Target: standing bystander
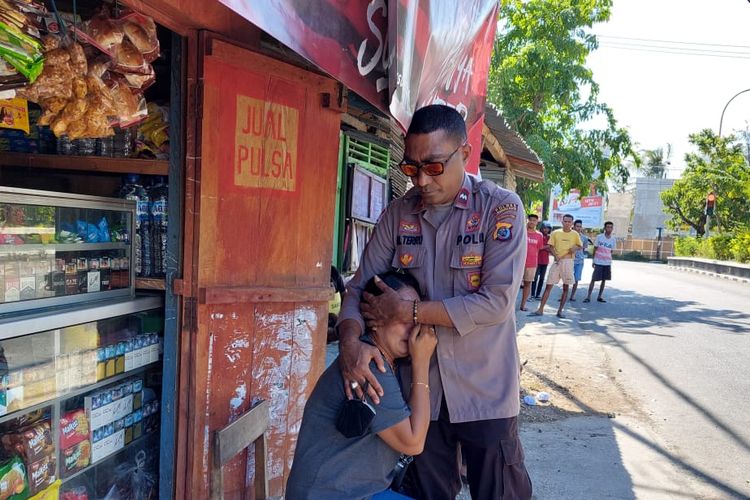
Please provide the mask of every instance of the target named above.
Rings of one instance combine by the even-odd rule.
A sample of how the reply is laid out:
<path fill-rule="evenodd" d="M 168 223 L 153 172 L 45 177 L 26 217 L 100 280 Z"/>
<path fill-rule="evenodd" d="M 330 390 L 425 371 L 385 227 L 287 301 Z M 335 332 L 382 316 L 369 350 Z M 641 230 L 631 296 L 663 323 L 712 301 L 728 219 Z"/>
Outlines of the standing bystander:
<path fill-rule="evenodd" d="M 590 302 L 592 292 L 596 281 L 601 281 L 597 302 L 606 302 L 603 296 L 606 281 L 611 280 L 612 252 L 616 245 L 616 238 L 612 235 L 613 229 L 613 222 L 607 221 L 604 226 L 604 233 L 599 234 L 594 242 L 594 253 L 593 264 L 594 270 L 591 282 L 588 289 L 588 294 L 586 298 L 583 302 Z"/>
<path fill-rule="evenodd" d="M 547 246 L 550 236 L 551 226 L 543 222 L 541 229 L 543 237 L 543 245 L 538 254 L 538 264 L 536 274 L 532 286 L 532 294 L 533 298 L 539 300 L 541 296 L 546 275 L 547 268 L 549 264 L 550 252 Z"/>
<path fill-rule="evenodd" d="M 563 228 L 552 232 L 547 247 L 551 252 L 555 260 L 551 266 L 547 284 L 538 309 L 529 315 L 542 316 L 553 286 L 562 280 L 563 284 L 563 290 L 557 314 L 559 318 L 565 318 L 563 312 L 567 299 L 569 285 L 574 284 L 573 267 L 573 258 L 576 251 L 582 246 L 579 234 L 572 229 L 573 217 L 567 213 L 563 218 Z"/>
<path fill-rule="evenodd" d="M 538 216 L 535 214 L 529 214 L 527 218 L 527 249 L 525 267 L 523 279 L 523 290 L 522 297 L 519 309 L 527 312 L 526 305 L 527 300 L 533 289 L 532 283 L 536 274 L 537 270 L 539 252 L 545 244 L 543 235 L 536 228 L 538 221 Z"/>
<path fill-rule="evenodd" d="M 576 251 L 574 261 L 574 278 L 575 282 L 571 291 L 570 298 L 570 302 L 575 302 L 575 296 L 578 286 L 579 281 L 581 281 L 583 268 L 588 246 L 591 242 L 589 238 L 583 233 L 582 220 L 579 219 L 574 222 L 574 230 L 579 234 L 582 243 L 582 247 Z"/>

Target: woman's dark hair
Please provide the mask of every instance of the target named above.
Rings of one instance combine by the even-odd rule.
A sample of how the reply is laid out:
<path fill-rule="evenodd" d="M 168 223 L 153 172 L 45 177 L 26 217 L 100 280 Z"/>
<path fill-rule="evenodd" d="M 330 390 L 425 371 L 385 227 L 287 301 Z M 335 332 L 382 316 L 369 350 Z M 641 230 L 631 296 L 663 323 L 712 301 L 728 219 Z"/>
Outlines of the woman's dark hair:
<path fill-rule="evenodd" d="M 406 273 L 394 271 L 388 271 L 388 272 L 378 275 L 381 280 L 392 289 L 397 290 L 408 286 L 415 289 L 421 297 L 420 286 L 416 279 L 411 275 Z M 374 277 L 369 280 L 365 286 L 364 291 L 378 297 L 383 293 L 377 285 Z"/>

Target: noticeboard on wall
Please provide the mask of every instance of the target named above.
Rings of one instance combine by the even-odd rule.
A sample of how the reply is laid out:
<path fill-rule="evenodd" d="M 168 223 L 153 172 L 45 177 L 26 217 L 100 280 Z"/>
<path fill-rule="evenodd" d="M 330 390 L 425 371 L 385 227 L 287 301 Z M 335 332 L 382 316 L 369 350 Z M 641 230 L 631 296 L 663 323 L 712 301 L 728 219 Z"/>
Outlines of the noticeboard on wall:
<path fill-rule="evenodd" d="M 359 167 L 355 167 L 353 171 L 352 181 L 351 202 L 351 217 L 360 220 L 375 224 L 385 208 L 387 197 L 387 181 L 380 177 Z"/>

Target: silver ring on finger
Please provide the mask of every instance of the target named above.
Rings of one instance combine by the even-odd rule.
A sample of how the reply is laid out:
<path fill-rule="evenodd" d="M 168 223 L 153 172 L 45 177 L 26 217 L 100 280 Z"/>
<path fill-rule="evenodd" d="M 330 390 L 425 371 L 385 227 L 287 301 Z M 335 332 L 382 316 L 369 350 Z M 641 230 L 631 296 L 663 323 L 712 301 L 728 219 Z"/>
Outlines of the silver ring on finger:
<path fill-rule="evenodd" d="M 356 390 L 359 386 L 359 383 L 355 381 L 351 382 L 350 383 L 350 387 L 352 390 Z"/>

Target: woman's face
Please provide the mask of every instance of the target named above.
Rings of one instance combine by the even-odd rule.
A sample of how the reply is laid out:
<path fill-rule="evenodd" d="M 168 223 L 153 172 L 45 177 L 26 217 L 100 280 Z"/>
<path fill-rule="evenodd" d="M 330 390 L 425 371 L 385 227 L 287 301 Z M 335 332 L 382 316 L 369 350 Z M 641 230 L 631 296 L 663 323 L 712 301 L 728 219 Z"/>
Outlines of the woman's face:
<path fill-rule="evenodd" d="M 382 327 L 378 328 L 375 334 L 379 342 L 395 359 L 400 358 L 407 357 L 409 353 L 409 338 L 413 325 L 411 322 L 391 322 Z M 420 297 L 414 289 L 410 287 L 404 287 L 396 291 L 401 299 L 410 301 L 419 300 Z"/>

